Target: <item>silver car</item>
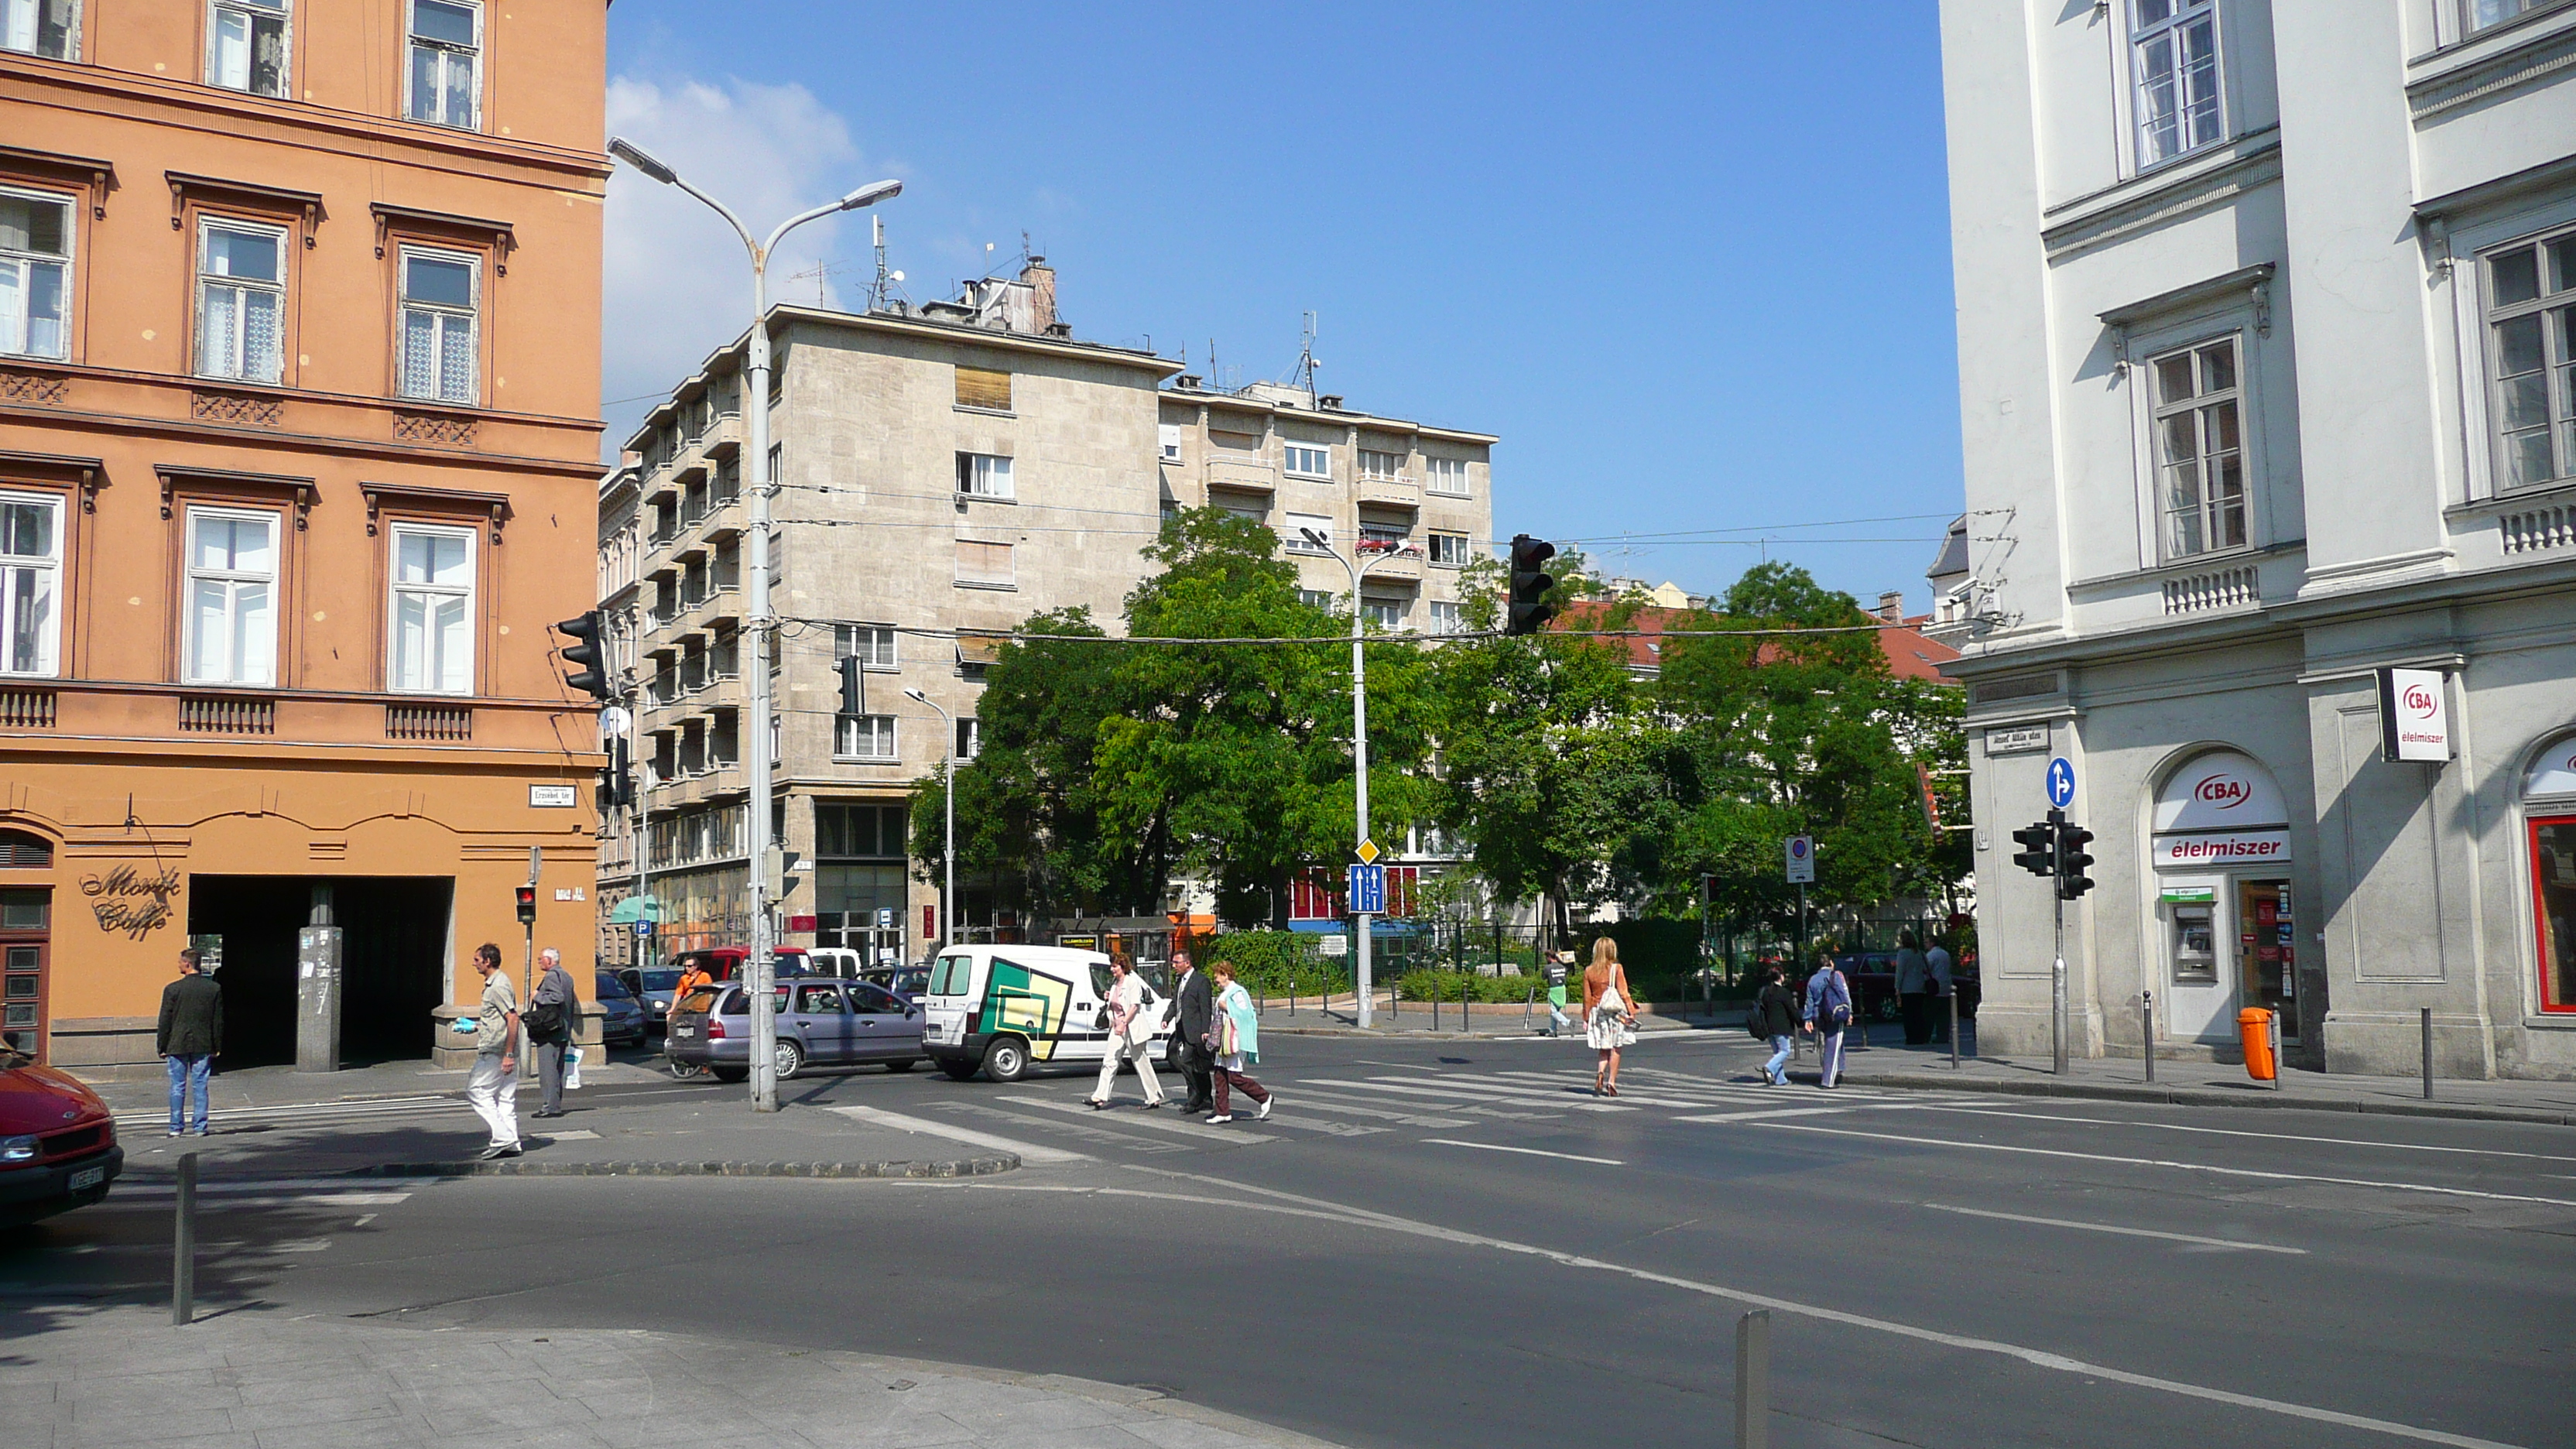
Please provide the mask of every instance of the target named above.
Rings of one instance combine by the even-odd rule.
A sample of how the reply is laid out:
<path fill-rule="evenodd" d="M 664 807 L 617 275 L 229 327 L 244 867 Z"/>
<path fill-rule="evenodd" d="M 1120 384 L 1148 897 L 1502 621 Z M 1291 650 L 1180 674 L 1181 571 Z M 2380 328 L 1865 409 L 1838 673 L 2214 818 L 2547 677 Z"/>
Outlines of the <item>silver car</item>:
<path fill-rule="evenodd" d="M 924 1059 L 921 1010 L 882 988 L 867 983 L 808 977 L 776 984 L 777 1076 L 783 1081 L 809 1066 L 884 1065 L 890 1071 L 908 1071 Z M 664 1052 L 676 1064 L 705 1066 L 719 1081 L 738 1082 L 748 1077 L 752 1029 L 749 994 L 742 986 L 728 982 L 701 989 L 672 1004 Z"/>

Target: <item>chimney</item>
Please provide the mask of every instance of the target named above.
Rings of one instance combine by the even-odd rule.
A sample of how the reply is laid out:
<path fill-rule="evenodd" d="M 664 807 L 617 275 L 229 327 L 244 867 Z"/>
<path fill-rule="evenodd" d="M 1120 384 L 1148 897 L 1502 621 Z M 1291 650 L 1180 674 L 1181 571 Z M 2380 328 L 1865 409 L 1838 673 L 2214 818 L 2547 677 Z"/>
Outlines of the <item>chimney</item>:
<path fill-rule="evenodd" d="M 1902 591 L 1884 591 L 1880 597 L 1877 613 L 1883 621 L 1893 623 L 1901 622 L 1903 617 L 1903 598 Z"/>
<path fill-rule="evenodd" d="M 1019 279 L 1030 286 L 1033 321 L 1032 332 L 1043 334 L 1053 331 L 1058 321 L 1056 307 L 1056 275 L 1043 256 L 1031 255 L 1024 266 Z"/>

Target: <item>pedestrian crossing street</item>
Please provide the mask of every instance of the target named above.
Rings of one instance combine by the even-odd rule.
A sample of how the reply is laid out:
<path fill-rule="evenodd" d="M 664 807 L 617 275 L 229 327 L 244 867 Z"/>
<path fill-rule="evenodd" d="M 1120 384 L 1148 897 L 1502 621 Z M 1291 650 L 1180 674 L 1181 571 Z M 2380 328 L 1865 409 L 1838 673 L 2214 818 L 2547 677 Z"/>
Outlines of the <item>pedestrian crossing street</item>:
<path fill-rule="evenodd" d="M 1441 1070 L 1352 1065 L 1262 1077 L 1278 1098 L 1267 1119 L 1238 1092 L 1231 1124 L 1209 1125 L 1200 1115 L 1180 1113 L 1178 1083 L 1166 1078 L 1167 1107 L 1145 1112 L 1135 1079 L 1122 1078 L 1110 1111 L 1087 1106 L 1090 1078 L 1048 1078 L 905 1103 L 900 1116 L 866 1108 L 844 1109 L 883 1125 L 943 1135 L 990 1149 L 1017 1150 L 1030 1165 L 1093 1159 L 1150 1158 L 1293 1143 L 1375 1138 L 1618 1163 L 1620 1158 L 1525 1147 L 1531 1139 L 1563 1145 L 1567 1135 L 1635 1125 L 1748 1123 L 1918 1108 L 1952 1100 L 1950 1095 L 1837 1087 L 1832 1093 L 1631 1065 L 1623 1070 L 1617 1099 L 1593 1096 L 1588 1059 L 1581 1068 Z"/>

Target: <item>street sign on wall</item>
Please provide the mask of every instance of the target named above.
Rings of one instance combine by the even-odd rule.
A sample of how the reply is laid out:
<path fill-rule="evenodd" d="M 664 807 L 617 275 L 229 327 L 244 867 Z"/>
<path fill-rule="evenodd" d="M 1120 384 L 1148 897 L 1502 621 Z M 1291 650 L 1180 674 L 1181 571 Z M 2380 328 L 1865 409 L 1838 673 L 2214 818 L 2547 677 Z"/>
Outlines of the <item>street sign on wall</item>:
<path fill-rule="evenodd" d="M 1815 871 L 1812 836 L 1796 835 L 1788 838 L 1785 845 L 1786 882 L 1796 884 L 1809 884 L 1815 881 Z"/>

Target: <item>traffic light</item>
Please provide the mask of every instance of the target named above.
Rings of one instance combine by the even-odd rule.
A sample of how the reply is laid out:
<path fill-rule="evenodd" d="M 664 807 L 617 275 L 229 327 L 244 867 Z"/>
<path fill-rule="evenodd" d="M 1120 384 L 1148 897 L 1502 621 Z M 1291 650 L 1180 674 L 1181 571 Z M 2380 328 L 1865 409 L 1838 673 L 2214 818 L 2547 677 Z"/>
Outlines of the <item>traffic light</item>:
<path fill-rule="evenodd" d="M 514 887 L 517 918 L 522 925 L 533 925 L 536 919 L 537 909 L 536 887 L 532 884 Z"/>
<path fill-rule="evenodd" d="M 599 773 L 599 805 L 603 810 L 632 806 L 635 798 L 628 742 L 622 736 L 613 741 L 610 749 L 611 765 Z"/>
<path fill-rule="evenodd" d="M 2057 827 L 2055 841 L 2055 862 L 2058 893 L 2061 899 L 2073 900 L 2092 889 L 2095 883 L 2082 873 L 2096 858 L 2082 849 L 2094 838 L 2094 833 L 2071 822 L 2060 822 Z"/>
<path fill-rule="evenodd" d="M 1556 551 L 1551 543 L 1521 533 L 1511 541 L 1510 576 L 1505 635 L 1522 636 L 1537 633 L 1557 612 L 1556 606 L 1546 599 L 1555 582 L 1543 567 Z"/>
<path fill-rule="evenodd" d="M 2046 821 L 2010 833 L 2015 843 L 2026 848 L 2013 856 L 2013 864 L 2038 876 L 2051 877 L 2057 875 L 2056 856 L 2056 826 Z"/>
<path fill-rule="evenodd" d="M 572 688 L 604 701 L 614 697 L 606 678 L 601 646 L 602 616 L 597 610 L 553 625 L 552 630 L 568 636 L 573 642 L 558 650 L 563 661 L 577 670 L 564 681 Z"/>
<path fill-rule="evenodd" d="M 852 654 L 838 660 L 840 695 L 839 714 L 855 718 L 867 714 L 864 693 L 864 667 L 860 655 Z"/>

